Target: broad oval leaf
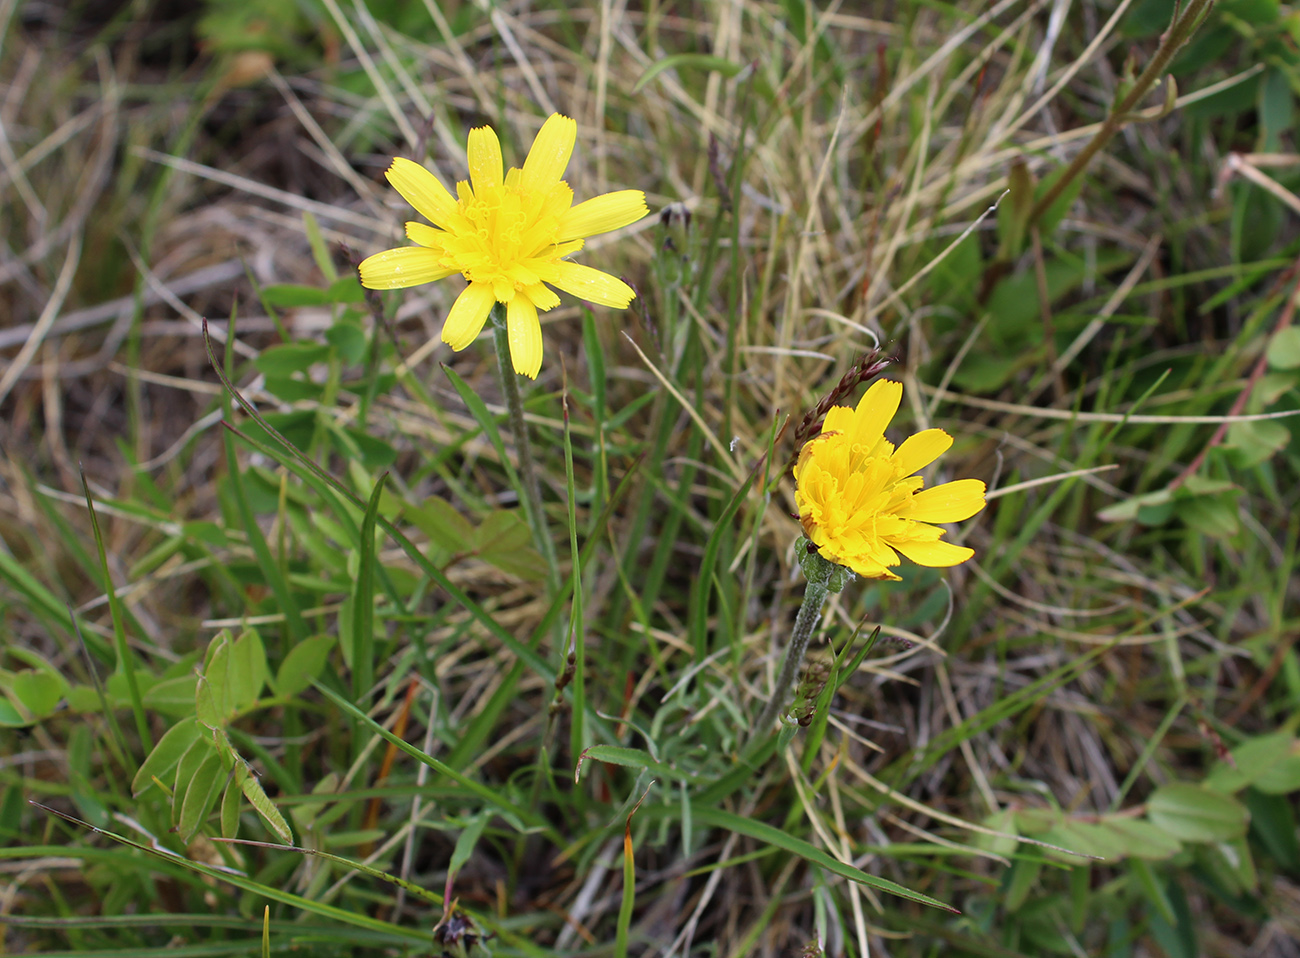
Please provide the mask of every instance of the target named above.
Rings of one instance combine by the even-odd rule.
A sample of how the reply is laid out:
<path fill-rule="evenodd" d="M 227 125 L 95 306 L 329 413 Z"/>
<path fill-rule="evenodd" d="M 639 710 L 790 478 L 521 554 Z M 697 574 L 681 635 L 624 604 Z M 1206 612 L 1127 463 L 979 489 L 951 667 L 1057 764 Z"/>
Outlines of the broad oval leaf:
<path fill-rule="evenodd" d="M 1156 826 L 1179 840 L 1189 842 L 1206 842 L 1229 841 L 1245 834 L 1249 821 L 1248 811 L 1242 804 L 1231 797 L 1191 783 L 1172 783 L 1157 790 L 1149 799 L 1147 805 L 1148 818 Z"/>
<path fill-rule="evenodd" d="M 1111 817 L 1103 821 L 1102 826 L 1114 833 L 1119 837 L 1123 844 L 1125 856 L 1140 858 L 1146 860 L 1163 860 L 1171 857 L 1182 848 L 1179 840 L 1148 821 L 1128 818 Z"/>

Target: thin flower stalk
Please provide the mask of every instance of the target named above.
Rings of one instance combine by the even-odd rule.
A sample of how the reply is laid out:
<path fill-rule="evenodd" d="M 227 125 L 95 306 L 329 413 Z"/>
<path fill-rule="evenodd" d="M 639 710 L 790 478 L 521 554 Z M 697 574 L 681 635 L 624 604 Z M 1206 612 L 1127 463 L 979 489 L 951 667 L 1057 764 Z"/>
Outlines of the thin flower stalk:
<path fill-rule="evenodd" d="M 509 327 L 505 309 L 498 304 L 491 311 L 494 342 L 511 429 L 514 436 L 519 475 L 524 495 L 523 504 L 536 546 L 547 563 L 548 580 L 553 592 L 558 586 L 558 569 L 554 543 L 547 529 L 540 488 L 516 374 L 509 364 Z"/>

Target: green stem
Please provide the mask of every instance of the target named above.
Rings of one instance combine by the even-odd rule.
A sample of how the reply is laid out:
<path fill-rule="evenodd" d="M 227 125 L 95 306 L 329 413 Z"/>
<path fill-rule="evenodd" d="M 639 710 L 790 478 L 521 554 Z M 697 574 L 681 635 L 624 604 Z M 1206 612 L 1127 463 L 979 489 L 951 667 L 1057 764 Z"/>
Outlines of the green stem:
<path fill-rule="evenodd" d="M 524 494 L 522 503 L 533 534 L 534 542 L 547 564 L 550 591 L 552 595 L 558 590 L 559 580 L 554 544 L 547 530 L 540 489 L 517 379 L 511 360 L 505 308 L 498 302 L 492 307 L 491 322 L 503 389 L 515 443 L 518 467 Z"/>
<path fill-rule="evenodd" d="M 802 604 L 797 615 L 793 631 L 779 675 L 770 698 L 752 729 L 751 735 L 761 736 L 770 732 L 772 723 L 787 704 L 791 688 L 797 675 L 809 643 L 830 590 L 825 583 L 810 578 L 807 585 Z"/>
<path fill-rule="evenodd" d="M 1062 174 L 1037 202 L 1030 214 L 1029 223 L 1037 223 L 1073 180 L 1079 176 L 1097 153 L 1104 147 L 1115 134 L 1134 118 L 1133 111 L 1156 85 L 1177 53 L 1186 43 L 1208 15 L 1215 0 L 1191 0 L 1181 15 L 1177 15 L 1164 35 L 1161 43 L 1151 60 L 1125 96 L 1111 110 L 1093 139 L 1076 155 Z"/>

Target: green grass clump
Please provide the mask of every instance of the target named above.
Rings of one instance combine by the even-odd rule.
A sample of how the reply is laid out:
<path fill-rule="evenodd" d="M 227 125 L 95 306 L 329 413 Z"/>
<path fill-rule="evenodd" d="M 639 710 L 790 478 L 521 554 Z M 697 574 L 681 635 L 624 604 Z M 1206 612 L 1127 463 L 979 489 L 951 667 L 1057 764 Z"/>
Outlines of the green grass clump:
<path fill-rule="evenodd" d="M 72 955 L 502 955 L 1233 954 L 1300 937 L 1295 559 L 1299 339 L 1294 328 L 1293 80 L 1297 66 L 1285 9 L 1257 3 L 1141 0 L 1124 9 L 1014 3 L 856 8 L 800 2 L 644 6 L 273 3 L 261 17 L 227 0 L 184 13 L 138 4 L 116 18 L 0 4 L 0 316 L 0 436 L 0 866 L 4 953 Z M 584 248 L 582 261 L 625 278 L 640 294 L 627 313 L 566 304 L 543 315 L 546 351 L 537 384 L 521 383 L 555 564 L 529 531 L 514 439 L 487 337 L 454 355 L 436 341 L 460 279 L 380 295 L 360 288 L 355 262 L 402 240 L 407 211 L 380 176 L 394 154 L 422 160 L 447 184 L 465 176 L 467 130 L 489 122 L 517 158 L 553 109 L 578 120 L 579 145 L 566 177 L 580 198 L 642 188 L 656 216 Z M 877 345 L 906 389 L 894 439 L 934 424 L 957 439 L 927 483 L 974 475 L 989 482 L 989 508 L 954 531 L 977 557 L 949 571 L 904 567 L 902 582 L 858 581 L 831 595 L 792 709 L 805 723 L 757 729 L 803 594 L 790 463 L 797 424 Z"/>

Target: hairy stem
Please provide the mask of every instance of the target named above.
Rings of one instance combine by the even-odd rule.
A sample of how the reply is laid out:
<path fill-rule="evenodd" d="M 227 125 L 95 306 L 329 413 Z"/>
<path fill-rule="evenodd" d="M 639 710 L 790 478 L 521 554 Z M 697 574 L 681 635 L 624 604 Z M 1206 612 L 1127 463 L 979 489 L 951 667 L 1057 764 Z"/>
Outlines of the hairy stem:
<path fill-rule="evenodd" d="M 769 732 L 773 722 L 788 703 L 789 694 L 802 662 L 809 643 L 830 590 L 826 584 L 810 578 L 798 613 L 782 666 L 770 698 L 752 729 L 751 735 L 761 736 Z"/>

